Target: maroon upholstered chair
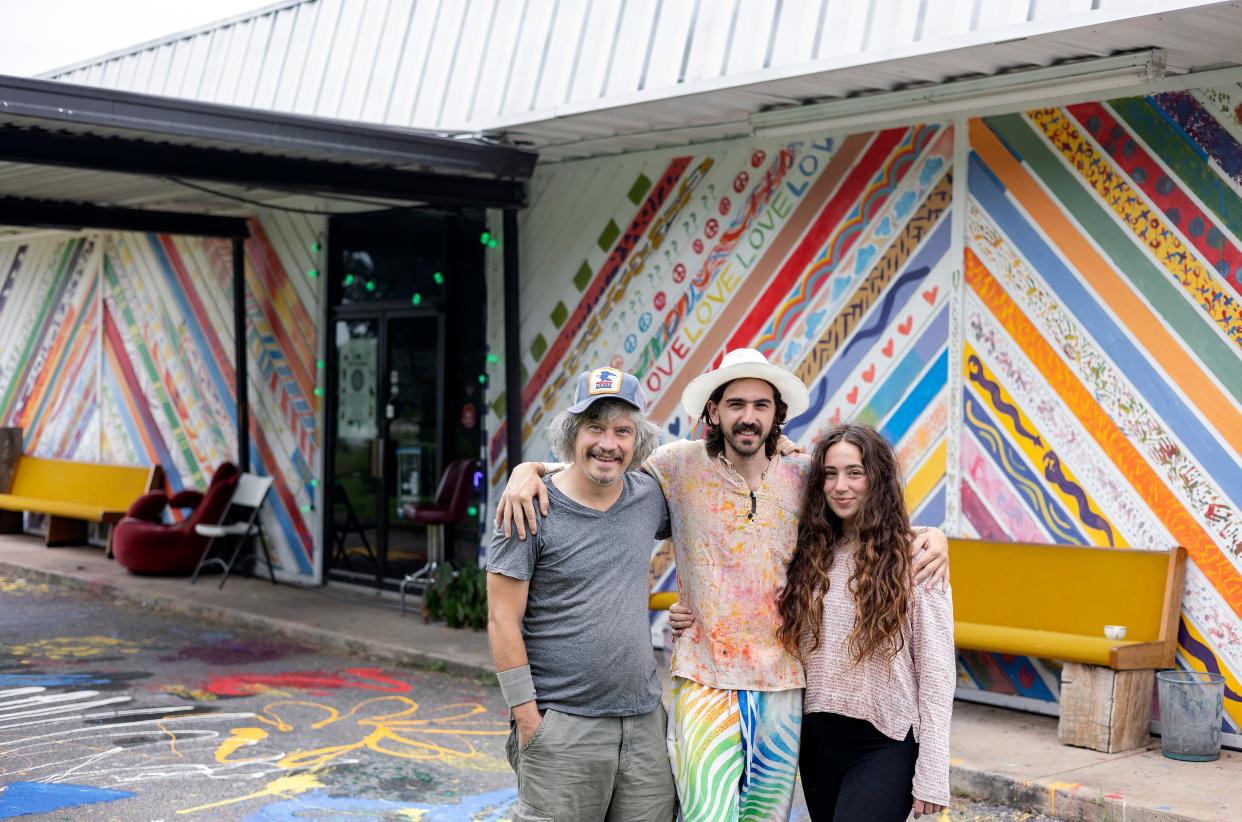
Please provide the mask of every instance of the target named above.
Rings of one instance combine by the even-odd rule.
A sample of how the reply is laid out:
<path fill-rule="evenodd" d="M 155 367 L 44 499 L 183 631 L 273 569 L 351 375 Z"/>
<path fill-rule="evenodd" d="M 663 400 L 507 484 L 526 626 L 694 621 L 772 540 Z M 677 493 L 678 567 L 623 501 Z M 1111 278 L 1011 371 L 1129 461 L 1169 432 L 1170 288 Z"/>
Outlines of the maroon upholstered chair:
<path fill-rule="evenodd" d="M 434 503 L 419 505 L 407 504 L 402 507 L 402 517 L 417 524 L 425 524 L 428 529 L 427 562 L 418 570 L 405 576 L 399 586 L 403 614 L 405 610 L 405 588 L 411 584 L 429 585 L 434 581 L 437 567 L 444 562 L 445 526 L 458 524 L 466 518 L 473 489 L 473 479 L 477 462 L 470 459 L 459 459 L 451 462 L 443 472 Z"/>
<path fill-rule="evenodd" d="M 183 490 L 169 497 L 162 491 L 144 495 L 130 507 L 127 517 L 115 525 L 112 538 L 115 560 L 132 573 L 142 575 L 188 575 L 192 573 L 210 538 L 196 534 L 195 527 L 199 524 L 218 524 L 228 508 L 240 475 L 236 465 L 226 461 L 217 468 L 206 491 Z M 161 520 L 164 507 L 193 509 L 184 521 L 165 525 Z"/>

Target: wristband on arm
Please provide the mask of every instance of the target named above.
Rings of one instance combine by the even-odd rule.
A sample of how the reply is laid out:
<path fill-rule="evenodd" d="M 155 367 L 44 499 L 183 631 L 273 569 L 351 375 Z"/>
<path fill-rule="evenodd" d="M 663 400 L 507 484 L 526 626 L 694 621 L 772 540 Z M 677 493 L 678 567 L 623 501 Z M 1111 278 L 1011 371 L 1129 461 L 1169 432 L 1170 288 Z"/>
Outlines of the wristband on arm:
<path fill-rule="evenodd" d="M 497 673 L 497 678 L 502 694 L 507 706 L 511 708 L 535 700 L 536 694 L 529 664 Z"/>

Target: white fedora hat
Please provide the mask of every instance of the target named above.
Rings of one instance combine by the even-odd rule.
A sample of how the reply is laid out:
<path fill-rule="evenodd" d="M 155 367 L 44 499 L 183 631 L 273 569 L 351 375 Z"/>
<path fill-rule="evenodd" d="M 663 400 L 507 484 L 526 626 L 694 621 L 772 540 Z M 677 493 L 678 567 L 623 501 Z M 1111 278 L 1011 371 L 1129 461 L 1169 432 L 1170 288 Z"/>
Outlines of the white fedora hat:
<path fill-rule="evenodd" d="M 809 393 L 803 382 L 791 372 L 771 364 L 761 352 L 746 347 L 726 352 L 718 368 L 696 378 L 689 383 L 682 394 L 682 408 L 693 420 L 699 417 L 713 392 L 720 386 L 737 379 L 754 378 L 768 382 L 777 390 L 788 407 L 787 421 L 805 412 L 809 406 Z"/>

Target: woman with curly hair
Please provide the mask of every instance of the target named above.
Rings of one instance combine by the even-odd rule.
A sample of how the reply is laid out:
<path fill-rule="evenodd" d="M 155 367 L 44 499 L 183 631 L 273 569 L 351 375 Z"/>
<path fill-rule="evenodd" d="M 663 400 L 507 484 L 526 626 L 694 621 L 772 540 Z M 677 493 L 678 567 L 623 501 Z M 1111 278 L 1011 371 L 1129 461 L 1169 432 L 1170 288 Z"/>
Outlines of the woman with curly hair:
<path fill-rule="evenodd" d="M 915 536 L 906 510 L 899 468 L 892 447 L 873 427 L 838 424 L 817 442 L 802 504 L 796 551 L 778 604 L 783 621 L 777 635 L 784 646 L 803 660 L 807 676 L 799 763 L 808 810 L 814 821 L 905 820 L 913 806 L 914 815 L 937 813 L 949 803 L 949 732 L 956 675 L 951 594 L 947 586 L 923 587 L 912 582 L 910 546 Z"/>

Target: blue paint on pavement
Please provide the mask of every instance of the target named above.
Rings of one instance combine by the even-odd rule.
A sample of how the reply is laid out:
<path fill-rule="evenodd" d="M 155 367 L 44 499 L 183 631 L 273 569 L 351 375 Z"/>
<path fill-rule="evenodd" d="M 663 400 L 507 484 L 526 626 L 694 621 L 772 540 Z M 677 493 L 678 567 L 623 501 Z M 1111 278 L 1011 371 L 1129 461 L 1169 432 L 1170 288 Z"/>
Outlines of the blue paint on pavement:
<path fill-rule="evenodd" d="M 0 819 L 5 819 L 103 802 L 109 802 L 132 797 L 133 793 L 129 792 L 98 788 L 86 785 L 56 783 L 16 782 L 0 791 Z"/>

